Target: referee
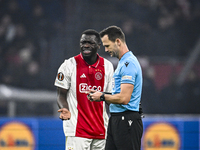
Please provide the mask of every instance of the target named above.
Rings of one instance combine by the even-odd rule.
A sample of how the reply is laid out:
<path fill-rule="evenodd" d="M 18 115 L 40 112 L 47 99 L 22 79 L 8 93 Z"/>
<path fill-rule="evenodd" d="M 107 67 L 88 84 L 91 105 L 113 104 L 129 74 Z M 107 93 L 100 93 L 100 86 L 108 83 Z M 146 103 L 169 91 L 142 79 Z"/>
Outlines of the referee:
<path fill-rule="evenodd" d="M 143 132 L 143 125 L 140 112 L 139 114 L 140 101 L 142 90 L 142 74 L 141 67 L 137 59 L 133 53 L 129 50 L 126 44 L 124 32 L 119 27 L 115 26 L 110 26 L 100 32 L 101 39 L 106 52 L 107 52 L 113 57 L 117 57 L 119 60 L 118 65 L 114 73 L 113 77 L 113 81 L 112 94 L 102 93 L 94 90 L 90 90 L 90 94 L 88 94 L 88 99 L 91 101 L 105 101 L 111 105 L 109 107 L 111 115 L 108 126 L 107 135 L 106 146 L 105 150 L 140 150 L 141 146 L 141 140 Z"/>

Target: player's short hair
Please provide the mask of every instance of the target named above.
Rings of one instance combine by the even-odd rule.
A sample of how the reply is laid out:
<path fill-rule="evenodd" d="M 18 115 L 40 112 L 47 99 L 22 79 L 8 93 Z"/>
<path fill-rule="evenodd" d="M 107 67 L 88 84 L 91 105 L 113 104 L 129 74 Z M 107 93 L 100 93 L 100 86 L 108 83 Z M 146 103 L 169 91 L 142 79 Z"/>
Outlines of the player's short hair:
<path fill-rule="evenodd" d="M 83 34 L 88 35 L 95 35 L 97 39 L 98 44 L 101 44 L 101 38 L 99 34 L 96 30 L 92 29 L 88 29 L 82 32 L 82 36 Z"/>
<path fill-rule="evenodd" d="M 100 32 L 100 36 L 101 38 L 106 35 L 108 35 L 108 39 L 113 42 L 116 42 L 114 41 L 118 38 L 124 42 L 125 42 L 125 35 L 120 27 L 114 26 L 115 25 L 111 26 L 110 26 L 104 29 Z"/>

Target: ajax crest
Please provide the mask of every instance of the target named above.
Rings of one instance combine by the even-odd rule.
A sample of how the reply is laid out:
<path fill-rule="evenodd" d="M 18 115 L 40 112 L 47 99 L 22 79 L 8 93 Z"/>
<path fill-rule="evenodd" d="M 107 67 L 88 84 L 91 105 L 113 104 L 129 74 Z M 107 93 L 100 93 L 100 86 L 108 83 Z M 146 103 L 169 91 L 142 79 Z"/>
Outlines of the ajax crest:
<path fill-rule="evenodd" d="M 98 72 L 95 74 L 95 78 L 98 80 L 101 80 L 103 76 L 102 73 Z"/>

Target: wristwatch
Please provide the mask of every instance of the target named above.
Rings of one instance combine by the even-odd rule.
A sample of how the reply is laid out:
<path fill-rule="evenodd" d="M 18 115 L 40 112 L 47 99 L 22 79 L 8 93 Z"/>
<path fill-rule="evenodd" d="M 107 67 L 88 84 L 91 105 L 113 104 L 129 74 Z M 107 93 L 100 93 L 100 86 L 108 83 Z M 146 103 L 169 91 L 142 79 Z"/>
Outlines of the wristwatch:
<path fill-rule="evenodd" d="M 100 101 L 105 101 L 105 99 L 104 94 L 106 94 L 102 92 L 102 95 L 100 97 Z"/>

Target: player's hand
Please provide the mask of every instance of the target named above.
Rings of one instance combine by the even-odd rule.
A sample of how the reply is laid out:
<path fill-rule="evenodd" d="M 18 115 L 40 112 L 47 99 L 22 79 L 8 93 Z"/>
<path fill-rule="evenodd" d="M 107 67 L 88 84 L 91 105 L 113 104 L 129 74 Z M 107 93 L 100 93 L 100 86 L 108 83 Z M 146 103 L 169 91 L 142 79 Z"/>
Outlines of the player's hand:
<path fill-rule="evenodd" d="M 60 114 L 59 118 L 63 120 L 69 120 L 71 118 L 71 114 L 70 111 L 66 108 L 62 108 L 57 111 L 61 113 Z"/>

